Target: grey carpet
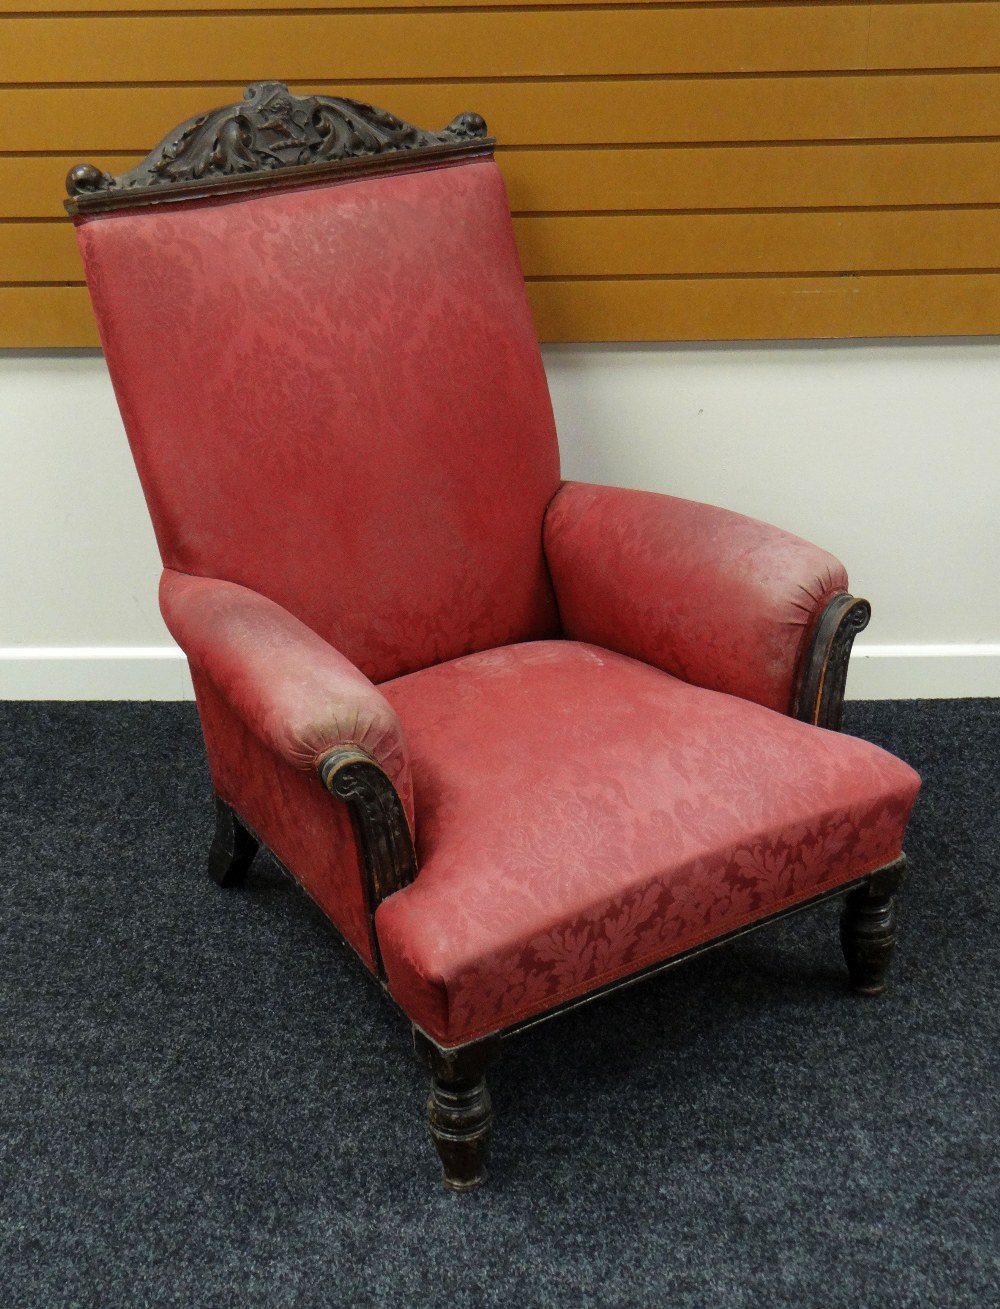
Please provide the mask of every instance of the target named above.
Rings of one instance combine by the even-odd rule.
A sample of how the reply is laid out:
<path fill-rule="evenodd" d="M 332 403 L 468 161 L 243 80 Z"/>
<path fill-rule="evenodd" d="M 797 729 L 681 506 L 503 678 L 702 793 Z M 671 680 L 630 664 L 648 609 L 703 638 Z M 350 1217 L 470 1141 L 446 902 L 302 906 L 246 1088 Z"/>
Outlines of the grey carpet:
<path fill-rule="evenodd" d="M 912 870 L 891 992 L 868 1002 L 846 991 L 831 904 L 517 1038 L 491 1079 L 498 1120 L 490 1187 L 465 1198 L 442 1191 L 422 1120 L 425 1087 L 400 1016 L 372 988 L 303 895 L 260 859 L 244 892 L 219 892 L 202 873 L 211 825 L 208 776 L 191 705 L 0 705 L 2 921 L 0 944 L 0 1306 L 669 1306 L 716 1309 L 744 1306 L 975 1306 L 1000 1305 L 998 987 L 1000 700 L 850 705 L 848 727 L 897 751 L 926 777 L 909 841 Z"/>

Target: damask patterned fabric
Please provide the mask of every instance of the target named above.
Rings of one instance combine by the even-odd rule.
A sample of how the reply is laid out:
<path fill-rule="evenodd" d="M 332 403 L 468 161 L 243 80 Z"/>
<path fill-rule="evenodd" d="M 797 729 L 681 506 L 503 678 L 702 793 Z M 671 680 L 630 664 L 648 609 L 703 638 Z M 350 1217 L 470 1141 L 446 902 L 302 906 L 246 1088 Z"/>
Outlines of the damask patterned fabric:
<path fill-rule="evenodd" d="M 300 881 L 371 969 L 376 955 L 348 810 L 325 791 L 314 769 L 327 750 L 348 742 L 369 750 L 397 786 L 414 833 L 421 867 L 417 881 L 381 903 L 374 923 L 391 990 L 409 1017 L 445 1046 L 499 1029 L 895 859 L 919 781 L 908 767 L 871 746 L 785 718 L 810 624 L 847 578 L 832 556 L 759 522 L 665 497 L 560 483 L 554 422 L 499 173 L 491 160 L 477 159 L 244 196 L 125 209 L 77 219 L 77 232 L 111 374 L 166 566 L 161 603 L 170 628 L 190 657 L 214 787 Z"/>
<path fill-rule="evenodd" d="M 78 220 L 77 233 L 108 363 L 166 567 L 240 584 L 273 599 L 377 681 L 476 649 L 558 633 L 558 620 L 542 552 L 541 518 L 559 483 L 558 453 L 548 391 L 522 279 L 503 182 L 493 161 L 483 159 L 247 197 L 133 209 Z"/>
<path fill-rule="evenodd" d="M 585 643 L 542 641 L 476 654 L 400 678 L 380 688 L 400 716 L 410 745 L 417 816 L 418 879 L 379 906 L 375 925 L 392 993 L 410 1017 L 444 1046 L 472 1040 L 897 859 L 919 779 L 907 765 L 866 742 L 816 728 L 735 697 L 695 687 L 630 658 Z"/>
<path fill-rule="evenodd" d="M 848 579 L 842 564 L 831 554 L 779 528 L 724 509 L 654 493 L 566 482 L 550 506 L 545 519 L 545 546 L 565 635 L 636 657 L 697 685 L 738 695 L 782 712 L 790 711 L 800 659 L 814 622 L 833 595 L 847 591 Z"/>
<path fill-rule="evenodd" d="M 232 583 L 180 574 L 168 569 L 163 572 L 160 589 L 161 608 L 168 627 L 187 655 L 192 668 L 203 674 L 242 722 L 283 761 L 298 769 L 316 772 L 323 757 L 336 748 L 353 744 L 368 752 L 393 781 L 413 829 L 413 797 L 407 746 L 397 715 L 381 693 L 357 668 L 298 620 L 270 600 Z"/>
<path fill-rule="evenodd" d="M 283 760 L 250 728 L 203 672 L 192 666 L 192 674 L 214 788 L 294 876 L 371 970 L 375 967 L 370 925 L 351 820 L 346 806 L 331 797 L 317 775 Z"/>

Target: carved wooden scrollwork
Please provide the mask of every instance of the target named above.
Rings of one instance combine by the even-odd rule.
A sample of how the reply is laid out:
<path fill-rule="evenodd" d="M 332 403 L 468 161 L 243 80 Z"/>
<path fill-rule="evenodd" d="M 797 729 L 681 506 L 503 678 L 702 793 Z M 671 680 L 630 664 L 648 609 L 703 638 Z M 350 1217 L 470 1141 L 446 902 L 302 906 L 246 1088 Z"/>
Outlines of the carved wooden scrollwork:
<path fill-rule="evenodd" d="M 197 185 L 248 174 L 262 174 L 417 150 L 448 151 L 490 143 L 485 122 L 478 114 L 463 112 L 441 131 L 427 131 L 414 126 L 377 107 L 347 99 L 320 95 L 296 96 L 281 82 L 265 81 L 247 86 L 243 101 L 193 117 L 170 132 L 136 167 L 117 177 L 90 164 L 77 164 L 66 177 L 71 209 L 92 207 L 88 201 Z"/>
<path fill-rule="evenodd" d="M 373 920 L 376 907 L 385 898 L 413 881 L 417 872 L 416 854 L 407 819 L 397 791 L 385 772 L 368 753 L 356 747 L 346 747 L 332 751 L 321 761 L 319 772 L 324 786 L 334 795 L 348 804 L 357 842 L 366 889 L 369 917 Z M 372 922 L 372 947 L 381 972 L 381 963 Z"/>
<path fill-rule="evenodd" d="M 849 660 L 855 636 L 867 626 L 871 615 L 871 607 L 868 601 L 843 593 L 832 598 L 817 621 L 808 649 L 805 653 L 793 712 L 795 717 L 822 727 L 838 730 L 842 727 L 844 695 Z"/>

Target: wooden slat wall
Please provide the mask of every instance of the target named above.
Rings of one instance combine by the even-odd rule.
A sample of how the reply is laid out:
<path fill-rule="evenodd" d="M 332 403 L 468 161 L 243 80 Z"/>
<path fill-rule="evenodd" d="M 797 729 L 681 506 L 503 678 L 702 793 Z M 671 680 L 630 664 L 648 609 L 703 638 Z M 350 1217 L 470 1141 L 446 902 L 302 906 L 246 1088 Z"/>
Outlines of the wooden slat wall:
<path fill-rule="evenodd" d="M 284 8 L 262 0 L 214 0 L 200 11 L 188 0 L 122 0 L 102 11 L 93 0 L 0 0 L 0 346 L 56 346 L 97 342 L 71 229 L 62 213 L 63 177 L 83 158 L 120 173 L 174 125 L 195 112 L 237 99 L 245 81 L 278 78 L 300 91 L 333 91 L 380 104 L 423 126 L 439 126 L 464 108 L 482 112 L 498 138 L 533 308 L 542 339 L 588 341 L 1000 333 L 1000 3 L 993 0 L 852 3 L 782 0 L 671 0 L 667 3 L 509 0 L 480 5 L 450 0 L 300 0 Z"/>

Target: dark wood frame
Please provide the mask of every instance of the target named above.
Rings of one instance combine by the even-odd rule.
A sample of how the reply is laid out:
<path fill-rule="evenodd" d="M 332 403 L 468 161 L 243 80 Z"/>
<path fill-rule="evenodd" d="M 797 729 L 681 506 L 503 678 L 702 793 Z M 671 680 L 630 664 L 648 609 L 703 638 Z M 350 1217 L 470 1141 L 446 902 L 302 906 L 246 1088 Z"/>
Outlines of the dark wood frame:
<path fill-rule="evenodd" d="M 327 96 L 296 97 L 280 82 L 260 82 L 247 87 L 243 101 L 195 117 L 175 128 L 134 168 L 117 178 L 89 164 L 79 164 L 68 173 L 66 210 L 81 218 L 122 208 L 168 204 L 320 184 L 388 170 L 435 167 L 491 154 L 494 143 L 479 115 L 464 113 L 439 132 L 422 131 L 373 106 Z M 852 986 L 863 995 L 877 995 L 884 989 L 895 939 L 894 897 L 904 877 L 905 857 L 894 863 L 715 938 L 473 1042 L 444 1048 L 413 1024 L 414 1049 L 431 1074 L 428 1123 L 441 1160 L 445 1186 L 464 1192 L 484 1182 L 493 1118 L 485 1074 L 499 1056 L 500 1041 L 555 1016 L 671 968 L 758 928 L 837 896 L 846 896 L 840 934 Z M 319 762 L 319 779 L 333 797 L 348 805 L 359 851 L 376 977 L 386 987 L 373 920 L 379 903 L 417 877 L 417 858 L 403 805 L 389 777 L 368 752 L 353 746 L 331 751 Z M 841 728 L 846 675 L 853 639 L 871 617 L 868 602 L 845 593 L 834 596 L 817 617 L 801 657 L 789 712 L 803 721 L 834 730 Z M 241 884 L 262 841 L 228 804 L 216 795 L 216 829 L 208 860 L 209 873 L 222 887 Z"/>
<path fill-rule="evenodd" d="M 417 859 L 404 808 L 393 783 L 371 755 L 357 746 L 332 751 L 319 763 L 319 777 L 328 791 L 348 805 L 358 849 L 368 918 L 370 947 L 379 979 L 385 976 L 374 922 L 376 909 L 383 899 L 412 882 L 417 874 Z"/>
<path fill-rule="evenodd" d="M 867 627 L 871 614 L 871 606 L 867 600 L 840 592 L 828 602 L 815 623 L 798 672 L 792 710 L 794 716 L 804 721 L 834 730 L 840 730 L 842 726 L 844 698 L 848 666 L 855 636 Z"/>

